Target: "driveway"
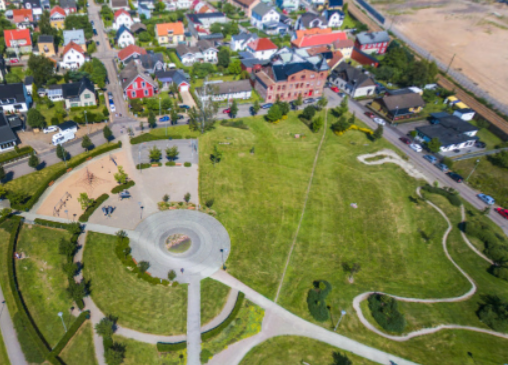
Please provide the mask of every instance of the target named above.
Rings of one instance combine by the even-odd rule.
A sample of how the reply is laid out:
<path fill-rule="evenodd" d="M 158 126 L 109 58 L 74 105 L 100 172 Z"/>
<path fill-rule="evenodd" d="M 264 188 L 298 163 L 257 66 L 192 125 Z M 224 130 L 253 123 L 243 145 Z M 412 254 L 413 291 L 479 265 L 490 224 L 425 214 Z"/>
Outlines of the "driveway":
<path fill-rule="evenodd" d="M 183 100 L 183 104 L 185 104 L 191 107 L 197 107 L 197 106 L 192 96 L 190 91 L 184 91 L 186 92 L 181 92 L 181 95 Z"/>

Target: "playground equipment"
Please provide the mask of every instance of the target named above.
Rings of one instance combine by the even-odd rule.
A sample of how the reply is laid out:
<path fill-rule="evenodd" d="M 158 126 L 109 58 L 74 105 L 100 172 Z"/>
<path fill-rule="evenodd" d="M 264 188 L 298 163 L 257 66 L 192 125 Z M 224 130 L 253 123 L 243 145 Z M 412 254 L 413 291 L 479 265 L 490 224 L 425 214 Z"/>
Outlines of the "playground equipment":
<path fill-rule="evenodd" d="M 73 185 L 76 186 L 80 186 L 84 187 L 86 191 L 90 194 L 94 191 L 93 190 L 96 186 L 106 182 L 108 181 L 106 180 L 98 177 L 93 173 L 88 170 L 88 168 L 86 168 L 86 170 L 82 177 Z"/>
<path fill-rule="evenodd" d="M 62 207 L 65 207 L 68 200 L 72 198 L 71 194 L 67 192 L 65 192 L 65 193 L 63 196 L 54 207 L 53 212 L 53 216 L 59 216 L 59 213 Z"/>

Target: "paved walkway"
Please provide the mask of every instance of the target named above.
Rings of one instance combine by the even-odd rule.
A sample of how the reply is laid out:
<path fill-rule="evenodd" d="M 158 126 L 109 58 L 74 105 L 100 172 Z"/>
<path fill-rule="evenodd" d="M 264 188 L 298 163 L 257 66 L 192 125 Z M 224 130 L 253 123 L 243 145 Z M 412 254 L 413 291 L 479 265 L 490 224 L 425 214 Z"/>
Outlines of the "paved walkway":
<path fill-rule="evenodd" d="M 189 283 L 188 287 L 187 330 L 187 365 L 197 365 L 201 364 L 200 360 L 201 344 L 201 321 L 200 314 L 201 316 L 200 286 L 200 279 L 194 276 Z"/>
<path fill-rule="evenodd" d="M 23 353 L 14 327 L 13 322 L 6 304 L 1 287 L 0 289 L 0 299 L 1 305 L 0 314 L 0 328 L 7 353 L 11 365 L 28 365 Z"/>

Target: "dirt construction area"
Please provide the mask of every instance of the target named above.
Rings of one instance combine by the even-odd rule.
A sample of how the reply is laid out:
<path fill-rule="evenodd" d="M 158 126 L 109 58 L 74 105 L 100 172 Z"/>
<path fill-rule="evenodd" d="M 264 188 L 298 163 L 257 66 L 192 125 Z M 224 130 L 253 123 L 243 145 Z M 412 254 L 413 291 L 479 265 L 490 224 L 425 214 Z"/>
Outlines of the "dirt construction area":
<path fill-rule="evenodd" d="M 451 68 L 463 73 L 491 95 L 503 103 L 508 104 L 508 46 L 508 5 L 489 1 L 446 0 L 372 0 L 369 2 L 386 17 L 385 26 L 395 28 L 404 34 L 418 45 L 424 48 L 445 64 L 449 64 L 455 54 Z"/>

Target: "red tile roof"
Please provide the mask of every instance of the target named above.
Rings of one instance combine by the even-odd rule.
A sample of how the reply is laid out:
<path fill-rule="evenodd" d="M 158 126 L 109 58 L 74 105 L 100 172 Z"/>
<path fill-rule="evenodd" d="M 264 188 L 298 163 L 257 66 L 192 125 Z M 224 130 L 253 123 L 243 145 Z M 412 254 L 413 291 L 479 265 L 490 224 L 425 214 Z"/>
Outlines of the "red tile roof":
<path fill-rule="evenodd" d="M 68 51 L 72 49 L 84 55 L 85 52 L 84 51 L 82 47 L 75 43 L 75 42 L 72 41 L 66 45 L 63 50 L 62 54 L 65 55 Z"/>
<path fill-rule="evenodd" d="M 332 29 L 330 28 L 323 28 L 325 29 L 317 28 L 310 28 L 312 29 L 298 30 L 296 32 L 296 38 L 300 38 L 304 36 L 314 35 L 319 34 L 327 34 L 332 33 Z"/>
<path fill-rule="evenodd" d="M 33 17 L 32 10 L 30 9 L 14 9 L 13 11 L 12 9 L 13 17 L 13 22 L 17 24 L 23 22 L 27 19 L 32 22 L 33 21 Z"/>
<path fill-rule="evenodd" d="M 256 40 L 251 42 L 247 45 L 247 46 L 255 51 L 262 51 L 267 50 L 278 49 L 278 47 L 268 38 L 260 38 Z"/>
<path fill-rule="evenodd" d="M 50 16 L 51 16 L 56 13 L 60 14 L 61 15 L 66 16 L 65 10 L 63 9 L 59 6 L 56 6 L 52 8 L 50 12 Z"/>
<path fill-rule="evenodd" d="M 298 48 L 303 48 L 316 46 L 323 45 L 329 45 L 338 40 L 346 40 L 347 36 L 345 32 L 334 32 L 336 33 L 323 34 L 319 34 L 304 36 L 298 38 L 292 41 L 293 45 Z"/>
<path fill-rule="evenodd" d="M 127 11 L 123 9 L 121 9 L 117 10 L 114 14 L 114 19 L 116 19 L 119 15 L 124 14 L 125 14 L 130 17 L 132 16 L 127 12 Z"/>
<path fill-rule="evenodd" d="M 24 40 L 26 41 L 24 45 L 18 42 L 18 46 L 31 46 L 32 44 L 30 33 L 30 29 L 15 29 L 13 30 L 4 30 L 4 37 L 7 47 L 11 47 L 11 41 L 13 40 L 17 41 Z"/>
<path fill-rule="evenodd" d="M 146 50 L 143 48 L 136 45 L 129 45 L 118 52 L 118 58 L 122 61 L 134 54 L 138 54 L 142 55 L 147 54 Z"/>

